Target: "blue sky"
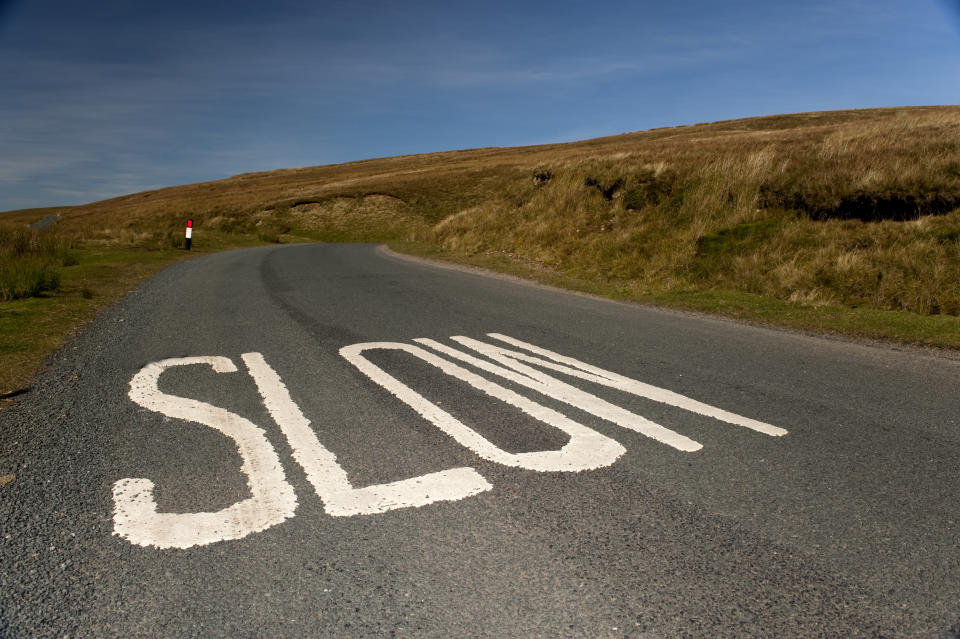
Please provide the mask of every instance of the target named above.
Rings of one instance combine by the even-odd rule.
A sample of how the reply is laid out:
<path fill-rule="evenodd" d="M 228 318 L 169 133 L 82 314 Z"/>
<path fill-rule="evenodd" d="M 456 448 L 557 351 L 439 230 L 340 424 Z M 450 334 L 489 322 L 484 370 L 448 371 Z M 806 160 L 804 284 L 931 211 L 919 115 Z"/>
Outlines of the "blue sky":
<path fill-rule="evenodd" d="M 661 2 L 389 2 L 358 0 L 349 2 L 125 0 L 0 0 L 0 210 L 82 203 L 152 188 L 220 178 L 243 172 L 334 163 L 381 156 L 489 146 L 508 146 L 574 140 L 656 127 L 787 112 L 881 106 L 960 103 L 960 11 L 957 0 L 834 0 L 819 2 L 665 0 Z"/>

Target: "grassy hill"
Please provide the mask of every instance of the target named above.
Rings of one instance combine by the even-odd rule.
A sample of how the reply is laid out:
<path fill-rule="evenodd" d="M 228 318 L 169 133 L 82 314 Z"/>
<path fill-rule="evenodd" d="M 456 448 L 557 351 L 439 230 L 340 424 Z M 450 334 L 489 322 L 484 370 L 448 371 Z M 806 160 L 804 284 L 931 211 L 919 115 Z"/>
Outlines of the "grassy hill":
<path fill-rule="evenodd" d="M 48 300 L 74 298 L 94 310 L 159 266 L 179 257 L 185 218 L 195 219 L 194 248 L 208 251 L 260 242 L 322 241 L 384 241 L 401 250 L 504 270 L 563 286 L 606 295 L 821 331 L 960 349 L 960 106 L 879 109 L 783 115 L 652 130 L 566 144 L 447 152 L 239 175 L 223 180 L 155 190 L 76 207 L 12 212 L 0 216 L 8 225 L 0 239 L 0 259 L 15 261 L 10 239 L 23 224 L 57 212 L 62 215 L 49 242 L 59 242 L 44 258 L 59 270 L 59 292 L 46 292 Z M 119 285 L 104 285 L 115 261 L 118 269 L 138 274 Z M 0 333 L 15 306 L 28 301 L 0 302 Z"/>

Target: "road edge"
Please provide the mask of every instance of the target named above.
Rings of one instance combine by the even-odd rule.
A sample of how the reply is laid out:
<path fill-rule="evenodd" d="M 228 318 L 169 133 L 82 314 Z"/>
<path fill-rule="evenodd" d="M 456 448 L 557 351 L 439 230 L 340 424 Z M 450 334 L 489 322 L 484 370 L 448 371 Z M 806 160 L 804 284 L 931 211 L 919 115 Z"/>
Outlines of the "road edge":
<path fill-rule="evenodd" d="M 509 273 L 505 273 L 488 268 L 399 252 L 383 242 L 376 247 L 376 251 L 387 258 L 416 263 L 423 265 L 496 279 L 549 291 L 567 294 L 615 305 L 646 308 L 683 317 L 694 317 L 738 325 L 751 327 L 833 342 L 874 348 L 960 362 L 960 350 L 903 343 L 892 340 L 875 339 L 792 328 L 750 320 L 711 314 L 704 312 L 658 305 L 654 303 L 614 299 L 594 294 L 544 283 Z"/>

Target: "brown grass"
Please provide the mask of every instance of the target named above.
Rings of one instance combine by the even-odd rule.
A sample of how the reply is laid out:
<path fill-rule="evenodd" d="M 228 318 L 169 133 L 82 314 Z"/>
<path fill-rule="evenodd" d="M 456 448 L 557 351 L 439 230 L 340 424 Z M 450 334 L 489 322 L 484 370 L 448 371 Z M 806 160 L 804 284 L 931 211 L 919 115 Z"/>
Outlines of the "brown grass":
<path fill-rule="evenodd" d="M 549 164 L 550 180 L 520 196 L 498 197 L 452 215 L 433 227 L 433 237 L 447 250 L 459 253 L 499 253 L 518 257 L 577 277 L 620 282 L 642 295 L 689 289 L 726 289 L 760 294 L 802 304 L 839 304 L 929 314 L 960 314 L 960 109 L 942 108 L 825 114 L 828 124 L 820 124 L 815 114 L 694 127 L 670 136 L 640 135 L 628 152 L 567 157 Z"/>
<path fill-rule="evenodd" d="M 87 247 L 123 247 L 156 250 L 178 246 L 186 217 L 195 219 L 194 245 L 201 247 L 213 236 L 240 235 L 271 242 L 299 236 L 330 241 L 385 241 L 405 243 L 450 259 L 503 260 L 520 268 L 610 287 L 628 298 L 662 300 L 712 292 L 744 299 L 772 299 L 791 308 L 854 308 L 948 316 L 960 314 L 960 107 L 946 106 L 794 114 L 654 130 L 568 144 L 448 152 L 252 174 L 125 196 L 84 206 L 45 211 L 62 213 L 61 228 Z M 43 215 L 33 210 L 4 217 L 28 222 Z"/>

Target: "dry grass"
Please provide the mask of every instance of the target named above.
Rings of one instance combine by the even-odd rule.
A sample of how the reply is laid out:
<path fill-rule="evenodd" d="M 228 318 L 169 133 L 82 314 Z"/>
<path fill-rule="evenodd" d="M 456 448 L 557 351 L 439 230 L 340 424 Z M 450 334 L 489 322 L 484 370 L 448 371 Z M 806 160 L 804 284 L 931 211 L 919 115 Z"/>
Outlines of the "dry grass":
<path fill-rule="evenodd" d="M 803 304 L 839 304 L 929 314 L 960 312 L 960 109 L 945 108 L 825 115 L 826 125 L 813 115 L 761 119 L 692 128 L 669 137 L 638 138 L 632 152 L 564 158 L 540 169 L 553 177 L 521 197 L 499 197 L 451 216 L 434 227 L 434 239 L 449 251 L 461 253 L 499 253 L 525 259 L 578 277 L 620 282 L 642 295 L 689 289 L 739 290 Z"/>
<path fill-rule="evenodd" d="M 274 243 L 298 236 L 329 241 L 389 241 L 409 244 L 450 259 L 496 260 L 523 269 L 609 287 L 627 298 L 665 300 L 720 293 L 741 300 L 775 300 L 779 308 L 853 308 L 950 317 L 960 313 L 960 107 L 916 107 L 786 115 L 654 130 L 569 144 L 428 154 L 235 176 L 228 179 L 130 195 L 79 207 L 5 215 L 5 219 L 30 221 L 54 211 L 63 214 L 58 226 L 85 247 L 161 250 L 179 246 L 186 217 L 195 219 L 194 247 L 205 247 L 215 237 L 238 236 Z"/>

